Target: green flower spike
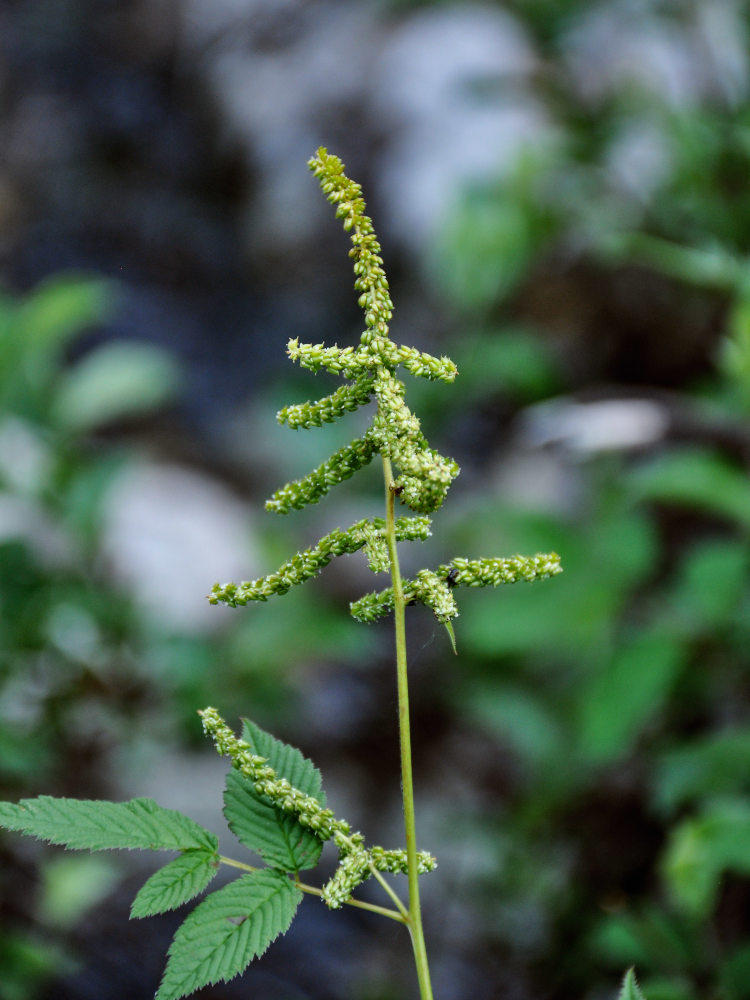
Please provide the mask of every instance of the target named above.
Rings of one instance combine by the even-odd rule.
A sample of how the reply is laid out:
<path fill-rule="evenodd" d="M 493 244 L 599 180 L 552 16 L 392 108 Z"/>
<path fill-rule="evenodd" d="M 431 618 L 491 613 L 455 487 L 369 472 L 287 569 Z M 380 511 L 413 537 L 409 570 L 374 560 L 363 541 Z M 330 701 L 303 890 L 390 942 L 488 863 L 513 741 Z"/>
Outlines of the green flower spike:
<path fill-rule="evenodd" d="M 300 823 L 309 829 L 322 841 L 326 841 L 338 834 L 348 837 L 352 834 L 349 824 L 343 820 L 337 820 L 331 810 L 322 806 L 317 799 L 292 786 L 288 780 L 278 777 L 265 758 L 254 753 L 252 747 L 245 741 L 237 738 L 230 728 L 213 707 L 207 707 L 199 712 L 205 733 L 211 737 L 219 754 L 230 758 L 232 766 L 251 782 L 257 794 L 266 798 L 271 804 L 285 812 L 294 814 Z"/>
<path fill-rule="evenodd" d="M 448 564 L 440 565 L 435 572 L 421 570 L 415 580 L 403 580 L 403 588 L 407 603 L 422 603 L 432 608 L 439 620 L 444 623 L 458 616 L 458 610 L 452 595 L 453 589 L 459 586 L 481 587 L 520 582 L 530 582 L 547 578 L 563 572 L 559 557 L 556 553 L 538 554 L 533 557 L 489 558 L 474 560 L 456 558 Z M 373 622 L 389 613 L 393 608 L 394 601 L 392 587 L 379 592 L 369 594 L 350 604 L 351 615 L 361 622 Z"/>
<path fill-rule="evenodd" d="M 354 263 L 355 285 L 364 314 L 365 329 L 357 347 L 304 343 L 292 338 L 287 347 L 289 358 L 315 374 L 324 370 L 348 381 L 320 400 L 285 406 L 276 417 L 294 430 L 323 426 L 373 401 L 377 405 L 371 425 L 362 436 L 350 442 L 306 476 L 279 488 L 265 504 L 268 510 L 283 514 L 318 502 L 332 489 L 380 455 L 393 471 L 392 491 L 402 503 L 421 516 L 396 520 L 396 540 L 426 539 L 430 533 L 428 515 L 439 509 L 460 467 L 429 446 L 418 419 L 405 402 L 405 386 L 396 373 L 400 366 L 414 376 L 450 383 L 457 377 L 456 367 L 448 357 L 436 357 L 393 342 L 388 335 L 393 309 L 380 248 L 358 184 L 346 177 L 342 162 L 321 147 L 309 165 L 351 238 L 350 256 Z M 274 573 L 251 582 L 216 584 L 209 595 L 210 602 L 237 606 L 285 592 L 320 572 L 335 556 L 352 553 L 363 548 L 372 572 L 387 572 L 391 566 L 382 518 L 361 521 L 345 531 L 337 530 L 295 556 Z M 426 604 L 446 627 L 455 650 L 451 620 L 459 615 L 454 592 L 458 586 L 480 587 L 540 579 L 562 572 L 559 557 L 554 553 L 538 556 L 471 560 L 460 558 L 434 569 L 421 569 L 413 580 L 402 581 L 406 602 Z M 391 588 L 359 598 L 350 605 L 351 614 L 360 621 L 372 622 L 394 610 L 393 592 Z"/>
<path fill-rule="evenodd" d="M 199 712 L 205 733 L 211 737 L 218 753 L 229 758 L 233 767 L 251 782 L 255 794 L 278 809 L 293 816 L 322 842 L 333 839 L 339 850 L 339 865 L 333 876 L 322 890 L 322 899 L 330 909 L 340 908 L 350 897 L 357 886 L 378 872 L 405 873 L 408 869 L 407 854 L 402 850 L 387 850 L 378 846 L 366 850 L 362 834 L 352 831 L 349 823 L 342 819 L 336 819 L 333 811 L 321 805 L 318 799 L 293 786 L 289 781 L 278 776 L 265 757 L 256 754 L 249 743 L 237 737 L 215 708 L 207 707 Z M 437 866 L 436 859 L 426 852 L 417 852 L 419 874 L 434 870 Z"/>

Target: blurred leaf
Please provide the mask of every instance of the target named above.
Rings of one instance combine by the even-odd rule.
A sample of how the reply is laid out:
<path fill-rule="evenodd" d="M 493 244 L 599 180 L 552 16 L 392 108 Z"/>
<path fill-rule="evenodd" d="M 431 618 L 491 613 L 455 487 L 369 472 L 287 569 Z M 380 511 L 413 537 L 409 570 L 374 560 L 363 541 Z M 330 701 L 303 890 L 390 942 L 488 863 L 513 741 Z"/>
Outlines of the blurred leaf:
<path fill-rule="evenodd" d="M 536 401 L 554 393 L 560 385 L 560 377 L 547 344 L 531 330 L 512 328 L 463 337 L 450 354 L 459 369 L 461 386 L 472 394 L 473 399 L 505 393 L 524 402 Z"/>
<path fill-rule="evenodd" d="M 171 355 L 154 345 L 128 342 L 109 342 L 89 352 L 71 369 L 61 375 L 53 409 L 54 415 L 61 424 L 71 430 L 84 431 L 114 421 L 141 415 L 158 408 L 173 398 L 179 382 L 177 365 Z"/>
<path fill-rule="evenodd" d="M 719 975 L 722 995 L 729 1000 L 746 1000 L 748 993 L 748 985 L 750 981 L 750 944 L 743 944 L 732 952 L 728 958 L 723 961 L 719 970 Z"/>
<path fill-rule="evenodd" d="M 750 526 L 750 483 L 746 472 L 733 465 L 712 451 L 694 448 L 682 450 L 663 456 L 635 471 L 631 477 L 631 484 L 639 499 L 676 504 L 698 509 L 736 521 L 745 528 Z"/>
<path fill-rule="evenodd" d="M 703 629 L 714 629 L 725 623 L 728 617 L 735 609 L 746 587 L 750 562 L 747 547 L 737 541 L 709 541 L 696 544 L 689 549 L 681 567 L 681 575 L 672 598 L 682 620 L 691 632 Z"/>
<path fill-rule="evenodd" d="M 732 252 L 717 244 L 701 247 L 686 246 L 641 232 L 617 233 L 602 248 L 614 260 L 625 261 L 650 267 L 657 272 L 703 288 L 731 291 L 742 281 L 745 263 Z"/>
<path fill-rule="evenodd" d="M 626 754 L 631 748 L 645 724 L 659 712 L 685 660 L 686 651 L 673 636 L 656 630 L 638 635 L 627 645 L 617 650 L 601 674 L 593 679 L 588 689 L 581 692 L 581 716 L 579 728 L 580 750 L 590 761 L 601 762 Z"/>
<path fill-rule="evenodd" d="M 72 963 L 60 949 L 48 941 L 36 940 L 30 937 L 22 937 L 20 933 L 5 928 L 0 939 L 0 969 L 2 969 L 2 979 L 0 983 L 0 997 L 4 1000 L 27 1000 L 36 995 L 35 986 L 36 982 L 48 978 L 53 974 L 60 974 L 71 970 Z"/>
<path fill-rule="evenodd" d="M 706 918 L 714 906 L 719 888 L 721 874 L 729 869 L 750 876 L 750 803 L 744 800 L 728 799 L 708 805 L 700 816 L 688 818 L 671 831 L 669 842 L 663 858 L 662 870 L 673 898 L 684 911 L 694 917 Z"/>
<path fill-rule="evenodd" d="M 467 191 L 449 218 L 434 247 L 432 268 L 439 291 L 463 309 L 484 310 L 508 297 L 526 274 L 543 240 L 550 233 L 552 213 L 547 200 L 540 196 L 539 181 L 545 178 L 547 154 L 526 150 L 517 160 L 509 174 L 494 187 L 478 187 Z"/>
<path fill-rule="evenodd" d="M 744 792 L 750 790 L 750 729 L 743 728 L 712 734 L 700 740 L 693 740 L 687 745 L 664 754 L 657 762 L 654 780 L 654 797 L 658 807 L 670 813 L 687 802 L 713 795 L 734 792 Z"/>
<path fill-rule="evenodd" d="M 743 287 L 742 293 L 734 303 L 729 314 L 727 324 L 727 335 L 721 343 L 718 366 L 725 379 L 732 385 L 745 410 L 750 406 L 750 289 Z"/>
<path fill-rule="evenodd" d="M 109 281 L 81 276 L 76 274 L 62 274 L 49 279 L 38 286 L 19 308 L 16 321 L 19 327 L 19 333 L 27 348 L 34 351 L 47 350 L 63 345 L 74 336 L 91 326 L 102 321 L 112 302 L 114 285 Z"/>
<path fill-rule="evenodd" d="M 682 977 L 678 975 L 671 978 L 665 977 L 650 977 L 643 979 L 644 991 L 648 1000 L 695 1000 L 699 996 L 694 988 Z"/>
<path fill-rule="evenodd" d="M 538 697 L 516 686 L 478 681 L 469 686 L 465 685 L 454 694 L 459 709 L 473 725 L 478 725 L 500 739 L 507 740 L 522 757 L 536 763 L 559 761 L 566 752 L 564 736 L 558 721 Z"/>
<path fill-rule="evenodd" d="M 657 969 L 663 972 L 688 967 L 696 949 L 694 935 L 688 931 L 677 918 L 653 905 L 641 912 L 626 911 L 605 917 L 595 929 L 591 940 L 596 952 L 616 964 L 632 963 L 643 969 Z"/>
<path fill-rule="evenodd" d="M 40 917 L 51 927 L 70 927 L 79 921 L 86 911 L 100 902 L 108 895 L 120 877 L 118 866 L 106 858 L 91 856 L 78 857 L 65 855 L 52 857 L 43 865 L 43 892 L 40 908 Z"/>
<path fill-rule="evenodd" d="M 536 242 L 525 207 L 511 200 L 477 192 L 468 198 L 448 224 L 436 252 L 437 283 L 442 292 L 461 307 L 472 309 L 486 308 L 508 296 L 521 279 L 529 266 L 536 248 Z"/>

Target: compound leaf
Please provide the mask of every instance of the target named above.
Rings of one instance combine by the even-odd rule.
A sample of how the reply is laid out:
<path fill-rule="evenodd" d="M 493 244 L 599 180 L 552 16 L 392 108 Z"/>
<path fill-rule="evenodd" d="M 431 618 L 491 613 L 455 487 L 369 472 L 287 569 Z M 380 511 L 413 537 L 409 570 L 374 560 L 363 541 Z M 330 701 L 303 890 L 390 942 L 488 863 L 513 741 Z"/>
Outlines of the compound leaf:
<path fill-rule="evenodd" d="M 198 895 L 209 883 L 216 873 L 219 863 L 216 853 L 201 849 L 192 849 L 186 851 L 153 874 L 146 882 L 136 896 L 131 907 L 130 918 L 138 918 L 152 915 L 174 909 Z"/>
<path fill-rule="evenodd" d="M 303 895 L 286 876 L 276 871 L 265 870 L 242 876 L 221 889 L 211 894 L 192 911 L 177 931 L 169 950 L 168 962 L 155 1000 L 176 1000 L 209 984 L 231 979 L 245 970 L 254 957 L 261 955 L 275 938 L 288 929 Z"/>
<path fill-rule="evenodd" d="M 114 849 L 184 850 L 194 848 L 215 852 L 219 846 L 216 836 L 188 817 L 174 810 L 163 808 L 149 798 L 138 798 L 122 803 L 61 798 L 43 795 L 37 798 L 23 800 L 17 804 L 0 802 L 0 827 L 24 833 L 46 841 L 73 849 L 103 850 Z"/>

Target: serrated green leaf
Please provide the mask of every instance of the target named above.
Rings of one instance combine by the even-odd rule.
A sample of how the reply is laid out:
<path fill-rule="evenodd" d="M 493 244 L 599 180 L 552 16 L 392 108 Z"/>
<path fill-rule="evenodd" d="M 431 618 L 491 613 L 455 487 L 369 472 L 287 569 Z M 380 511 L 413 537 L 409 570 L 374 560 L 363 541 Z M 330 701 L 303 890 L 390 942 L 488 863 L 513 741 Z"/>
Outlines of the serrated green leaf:
<path fill-rule="evenodd" d="M 218 866 L 218 857 L 215 852 L 199 849 L 192 849 L 185 852 L 153 874 L 143 886 L 134 899 L 131 909 L 130 918 L 138 918 L 148 916 L 174 909 L 198 895 L 210 882 L 216 873 Z"/>
<path fill-rule="evenodd" d="M 155 1000 L 177 1000 L 209 984 L 229 980 L 244 971 L 253 958 L 262 954 L 273 940 L 288 929 L 303 895 L 282 873 L 266 870 L 242 876 L 209 896 L 192 911 L 177 931 L 169 951 L 168 962 Z"/>
<path fill-rule="evenodd" d="M 646 1000 L 638 984 L 632 966 L 625 974 L 618 1000 Z"/>
<path fill-rule="evenodd" d="M 456 643 L 455 632 L 452 623 L 449 621 L 443 623 L 448 635 L 452 648 L 454 655 L 457 655 L 457 648 Z"/>
<path fill-rule="evenodd" d="M 14 804 L 0 801 L 0 826 L 73 849 L 103 850 L 112 849 L 184 850 L 192 848 L 206 849 L 215 853 L 219 845 L 216 836 L 179 812 L 161 807 L 149 798 L 138 798 L 122 803 L 41 796 Z"/>
<path fill-rule="evenodd" d="M 319 770 L 298 749 L 275 738 L 246 718 L 243 722 L 242 738 L 252 746 L 254 752 L 268 759 L 269 764 L 280 778 L 284 778 L 307 795 L 313 796 L 325 807 L 325 795 L 322 789 L 322 777 Z"/>
<path fill-rule="evenodd" d="M 251 782 L 234 769 L 227 776 L 224 798 L 224 814 L 230 829 L 242 844 L 261 855 L 268 864 L 285 872 L 297 872 L 314 867 L 318 862 L 323 844 L 313 833 L 302 826 L 293 815 L 286 813 L 272 805 L 256 793 Z"/>

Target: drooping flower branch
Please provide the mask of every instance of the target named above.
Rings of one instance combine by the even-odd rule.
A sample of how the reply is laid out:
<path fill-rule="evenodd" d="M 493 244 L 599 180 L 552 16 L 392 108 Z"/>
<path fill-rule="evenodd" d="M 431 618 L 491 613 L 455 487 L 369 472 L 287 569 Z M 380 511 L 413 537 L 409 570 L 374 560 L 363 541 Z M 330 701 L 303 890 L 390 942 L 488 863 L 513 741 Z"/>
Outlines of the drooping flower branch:
<path fill-rule="evenodd" d="M 336 818 L 332 810 L 324 806 L 318 798 L 295 787 L 285 778 L 280 778 L 262 755 L 258 754 L 248 742 L 237 737 L 215 709 L 210 707 L 199 711 L 206 734 L 212 738 L 218 754 L 229 758 L 233 767 L 251 783 L 253 792 L 275 808 L 295 817 L 302 826 L 308 829 L 322 842 L 333 839 L 339 851 L 339 864 L 335 873 L 322 890 L 322 898 L 331 910 L 340 908 L 350 897 L 357 886 L 378 872 L 406 873 L 408 866 L 407 854 L 403 849 L 387 850 L 378 846 L 366 849 L 363 834 L 353 831 L 347 821 Z M 437 868 L 436 859 L 426 852 L 418 852 L 418 866 L 421 875 Z"/>

